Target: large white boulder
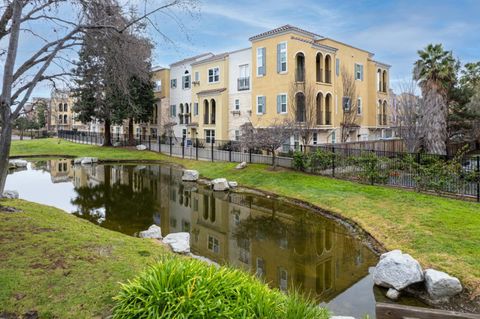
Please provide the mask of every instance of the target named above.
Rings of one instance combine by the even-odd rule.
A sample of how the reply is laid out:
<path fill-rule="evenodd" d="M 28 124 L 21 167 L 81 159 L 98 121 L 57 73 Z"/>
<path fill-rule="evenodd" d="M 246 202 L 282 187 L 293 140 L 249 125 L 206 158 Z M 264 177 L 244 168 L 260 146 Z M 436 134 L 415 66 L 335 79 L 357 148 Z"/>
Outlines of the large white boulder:
<path fill-rule="evenodd" d="M 404 254 L 400 251 L 392 251 L 381 256 L 379 261 L 373 273 L 373 280 L 376 285 L 388 288 L 394 288 L 399 291 L 412 284 L 423 281 L 424 279 L 423 271 L 419 263 L 412 257 L 408 254 Z"/>
<path fill-rule="evenodd" d="M 400 296 L 400 291 L 399 291 L 394 288 L 389 288 L 386 294 L 386 297 L 392 300 L 398 300 Z"/>
<path fill-rule="evenodd" d="M 136 148 L 137 150 L 142 151 L 146 150 L 147 148 L 145 145 L 141 144 L 139 145 L 137 145 Z"/>
<path fill-rule="evenodd" d="M 228 181 L 228 183 L 229 187 L 234 188 L 238 187 L 238 183 L 235 181 Z"/>
<path fill-rule="evenodd" d="M 230 187 L 228 182 L 227 179 L 223 178 L 218 178 L 213 180 L 212 179 L 211 184 L 212 186 L 214 191 L 225 191 L 229 189 Z"/>
<path fill-rule="evenodd" d="M 142 238 L 147 238 L 162 239 L 161 229 L 159 226 L 155 225 L 151 225 L 148 229 L 149 230 L 142 231 L 139 233 L 139 237 Z"/>
<path fill-rule="evenodd" d="M 243 169 L 247 167 L 247 163 L 246 162 L 242 162 L 236 166 L 236 169 Z"/>
<path fill-rule="evenodd" d="M 182 177 L 182 181 L 197 181 L 199 177 L 199 172 L 195 170 L 184 170 L 183 173 Z"/>
<path fill-rule="evenodd" d="M 167 235 L 163 240 L 164 243 L 169 245 L 175 253 L 186 254 L 190 253 L 190 234 L 187 232 L 180 232 L 178 233 L 172 233 Z"/>
<path fill-rule="evenodd" d="M 451 297 L 456 295 L 462 291 L 462 286 L 459 279 L 451 276 L 444 272 L 439 271 L 432 269 L 427 269 L 425 272 L 425 282 L 427 290 L 430 296 L 434 300 L 447 300 Z"/>
<path fill-rule="evenodd" d="M 73 161 L 75 165 L 77 165 L 81 164 L 82 160 L 85 158 L 82 157 L 80 158 L 75 158 L 74 161 Z"/>
<path fill-rule="evenodd" d="M 11 160 L 10 159 L 9 164 L 17 168 L 22 168 L 27 166 L 28 162 L 25 160 L 15 159 L 17 160 Z"/>
<path fill-rule="evenodd" d="M 17 199 L 19 198 L 19 194 L 18 191 L 12 190 L 5 190 L 3 193 L 2 197 L 4 198 L 11 199 Z"/>

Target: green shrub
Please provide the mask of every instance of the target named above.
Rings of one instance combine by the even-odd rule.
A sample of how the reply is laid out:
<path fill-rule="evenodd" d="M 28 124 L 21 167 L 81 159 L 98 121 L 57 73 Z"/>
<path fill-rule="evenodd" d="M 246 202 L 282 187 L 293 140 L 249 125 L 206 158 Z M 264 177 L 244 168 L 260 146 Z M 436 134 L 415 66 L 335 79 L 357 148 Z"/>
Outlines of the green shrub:
<path fill-rule="evenodd" d="M 122 286 L 120 294 L 115 299 L 116 303 L 113 313 L 113 318 L 117 319 L 124 318 L 132 319 L 139 318 L 274 318 L 328 318 L 329 314 L 326 309 L 318 307 L 313 303 L 306 301 L 297 293 L 286 295 L 277 290 L 269 288 L 251 275 L 242 271 L 231 268 L 210 266 L 198 260 L 174 257 L 165 257 L 156 265 L 150 268 L 135 279 Z"/>
<path fill-rule="evenodd" d="M 376 183 L 385 183 L 388 181 L 390 170 L 389 163 L 389 159 L 387 158 L 377 156 L 374 152 L 367 152 L 359 156 L 353 157 L 349 159 L 352 164 L 360 168 L 359 176 L 362 181 L 368 183 L 372 185 Z"/>
<path fill-rule="evenodd" d="M 293 168 L 297 170 L 304 171 L 305 171 L 307 167 L 307 163 L 308 159 L 307 155 L 302 152 L 298 151 L 295 151 L 293 155 Z"/>
<path fill-rule="evenodd" d="M 309 154 L 309 164 L 308 164 L 312 171 L 314 173 L 325 170 L 332 167 L 333 161 L 335 154 L 329 151 L 325 151 L 321 149 L 317 149 L 316 151 Z"/>

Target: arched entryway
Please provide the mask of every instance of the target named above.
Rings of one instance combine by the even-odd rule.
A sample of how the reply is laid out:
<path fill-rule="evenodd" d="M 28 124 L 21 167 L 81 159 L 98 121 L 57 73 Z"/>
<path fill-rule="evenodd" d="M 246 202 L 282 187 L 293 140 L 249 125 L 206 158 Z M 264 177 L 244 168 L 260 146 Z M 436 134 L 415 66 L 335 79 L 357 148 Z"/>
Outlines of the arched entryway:
<path fill-rule="evenodd" d="M 297 53 L 295 61 L 296 61 L 296 81 L 299 82 L 304 82 L 305 80 L 305 58 L 304 54 L 300 52 L 301 53 Z"/>

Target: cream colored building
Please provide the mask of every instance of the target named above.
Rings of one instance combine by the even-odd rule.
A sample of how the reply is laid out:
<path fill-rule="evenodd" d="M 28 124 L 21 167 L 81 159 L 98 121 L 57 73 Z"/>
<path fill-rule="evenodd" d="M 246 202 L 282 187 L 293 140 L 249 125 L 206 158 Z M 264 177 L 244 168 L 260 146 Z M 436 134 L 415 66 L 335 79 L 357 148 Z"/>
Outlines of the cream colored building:
<path fill-rule="evenodd" d="M 358 109 L 354 125 L 349 125 L 348 141 L 376 139 L 382 137 L 388 127 L 388 111 L 389 65 L 373 60 L 374 54 L 365 50 L 289 25 L 262 33 L 250 38 L 252 45 L 252 62 L 253 66 L 252 77 L 252 123 L 258 127 L 267 127 L 277 120 L 293 119 L 297 122 L 305 122 L 306 108 L 314 108 L 316 119 L 312 144 L 339 142 L 345 105 L 347 111 L 351 102 L 343 97 L 342 71 L 355 80 Z M 292 107 L 293 102 L 298 107 Z"/>
<path fill-rule="evenodd" d="M 66 130 L 74 130 L 83 131 L 88 130 L 88 125 L 83 124 L 79 121 L 75 120 L 76 116 L 75 112 L 73 112 L 74 98 L 69 90 L 52 90 L 49 108 L 50 119 L 49 124 L 49 130 L 53 131 Z"/>

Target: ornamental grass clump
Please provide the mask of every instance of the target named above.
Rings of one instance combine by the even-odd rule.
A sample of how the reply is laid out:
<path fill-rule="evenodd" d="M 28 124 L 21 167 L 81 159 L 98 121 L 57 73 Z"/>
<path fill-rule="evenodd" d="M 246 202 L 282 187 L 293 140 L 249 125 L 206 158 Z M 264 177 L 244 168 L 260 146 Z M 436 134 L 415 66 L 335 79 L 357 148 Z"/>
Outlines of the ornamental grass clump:
<path fill-rule="evenodd" d="M 251 275 L 242 271 L 227 267 L 216 268 L 198 260 L 174 257 L 166 257 L 133 280 L 122 286 L 120 294 L 114 298 L 116 303 L 113 313 L 113 319 L 158 318 L 286 318 L 329 318 L 328 311 L 304 299 L 297 292 L 287 295 L 260 282 Z"/>

